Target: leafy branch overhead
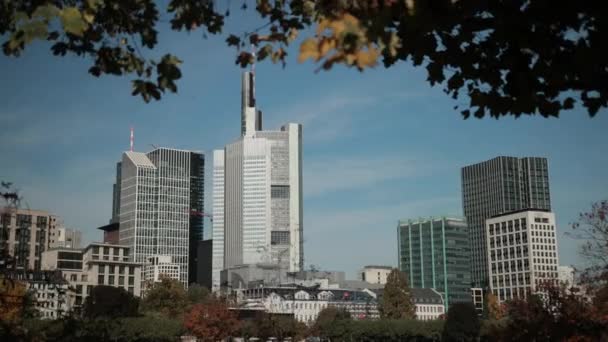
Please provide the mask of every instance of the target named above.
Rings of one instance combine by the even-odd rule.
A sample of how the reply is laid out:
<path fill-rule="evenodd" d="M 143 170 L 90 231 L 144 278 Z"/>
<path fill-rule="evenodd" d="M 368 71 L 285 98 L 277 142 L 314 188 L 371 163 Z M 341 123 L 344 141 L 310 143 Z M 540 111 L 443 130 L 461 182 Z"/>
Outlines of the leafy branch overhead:
<path fill-rule="evenodd" d="M 248 32 L 228 32 L 225 43 L 236 48 L 236 63 L 242 67 L 267 59 L 285 66 L 288 46 L 299 44 L 298 62 L 311 61 L 318 65 L 317 70 L 328 70 L 339 64 L 362 71 L 380 64 L 387 68 L 404 61 L 426 68 L 428 83 L 441 85 L 446 94 L 457 100 L 463 117 L 538 114 L 557 117 L 560 112 L 581 104 L 592 117 L 603 107 L 608 106 L 608 51 L 602 46 L 607 40 L 608 14 L 599 1 L 573 1 L 557 4 L 548 0 L 479 1 L 445 0 L 430 1 L 414 0 L 260 0 L 254 1 L 242 0 L 237 6 L 262 19 L 265 24 Z M 179 59 L 169 53 L 159 59 L 147 58 L 141 53 L 157 47 L 157 28 L 162 10 L 174 31 L 200 31 L 204 34 L 221 34 L 232 9 L 229 2 L 206 0 L 171 0 L 165 9 L 152 0 L 61 0 L 28 2 L 0 0 L 0 34 L 4 38 L 3 50 L 6 55 L 19 56 L 28 44 L 37 39 L 51 41 L 54 55 L 74 54 L 92 58 L 91 74 L 134 75 L 132 95 L 140 95 L 146 101 L 160 98 L 164 92 L 177 92 L 176 82 L 181 76 Z M 243 47 L 256 43 L 258 51 L 255 57 Z"/>

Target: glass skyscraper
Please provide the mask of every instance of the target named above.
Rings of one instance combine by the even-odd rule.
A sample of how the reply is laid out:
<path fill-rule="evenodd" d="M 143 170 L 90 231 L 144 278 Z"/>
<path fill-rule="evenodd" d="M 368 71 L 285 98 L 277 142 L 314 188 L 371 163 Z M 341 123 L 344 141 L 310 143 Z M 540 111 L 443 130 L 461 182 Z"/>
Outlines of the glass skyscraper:
<path fill-rule="evenodd" d="M 463 211 L 466 218 L 470 233 L 471 261 L 471 276 L 474 287 L 488 287 L 488 269 L 485 224 L 488 218 L 505 213 L 525 209 L 532 209 L 551 210 L 548 174 L 548 164 L 546 158 L 530 157 L 522 158 L 501 156 L 484 162 L 464 167 L 461 172 L 462 184 L 462 195 Z"/>
<path fill-rule="evenodd" d="M 459 302 L 471 302 L 469 260 L 470 255 L 469 250 L 468 230 L 465 221 L 461 218 L 440 217 L 436 218 L 432 217 L 427 219 L 409 220 L 400 220 L 398 226 L 398 253 L 399 269 L 408 275 L 410 288 L 433 288 L 444 296 L 446 311 L 451 304 Z"/>

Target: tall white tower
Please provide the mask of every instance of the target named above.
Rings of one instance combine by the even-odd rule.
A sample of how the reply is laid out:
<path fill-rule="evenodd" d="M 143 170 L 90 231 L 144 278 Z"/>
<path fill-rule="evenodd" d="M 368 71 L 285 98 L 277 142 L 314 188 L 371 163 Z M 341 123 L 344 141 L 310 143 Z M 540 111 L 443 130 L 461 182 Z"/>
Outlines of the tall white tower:
<path fill-rule="evenodd" d="M 220 270 L 242 264 L 267 263 L 278 264 L 288 271 L 299 271 L 303 266 L 302 181 L 302 152 L 301 148 L 302 128 L 300 124 L 290 123 L 283 126 L 278 130 L 262 130 L 262 113 L 256 108 L 255 93 L 255 79 L 252 72 L 244 72 L 242 79 L 241 137 L 221 150 L 214 151 L 214 218 L 213 241 L 214 260 L 213 279 L 214 289 L 219 286 Z M 216 256 L 222 255 L 221 262 Z"/>

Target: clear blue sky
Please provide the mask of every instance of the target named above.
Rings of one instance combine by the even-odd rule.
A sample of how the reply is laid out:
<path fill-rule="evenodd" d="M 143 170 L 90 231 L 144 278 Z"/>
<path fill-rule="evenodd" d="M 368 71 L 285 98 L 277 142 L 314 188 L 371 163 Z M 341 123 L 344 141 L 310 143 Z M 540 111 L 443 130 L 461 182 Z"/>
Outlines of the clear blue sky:
<path fill-rule="evenodd" d="M 343 270 L 352 275 L 365 264 L 397 265 L 396 225 L 398 219 L 434 215 L 461 215 L 460 170 L 462 166 L 502 155 L 548 157 L 551 195 L 560 233 L 569 230 L 568 224 L 593 202 L 608 197 L 606 135 L 608 112 L 604 109 L 592 120 L 580 109 L 563 113 L 558 120 L 535 117 L 465 120 L 452 108 L 457 103 L 425 82 L 425 71 L 403 64 L 388 70 L 381 67 L 361 73 L 340 66 L 329 72 L 314 73 L 316 65 L 296 63 L 297 50 L 291 49 L 286 69 L 268 62 L 256 66 L 258 104 L 263 111 L 265 127 L 273 129 L 286 122 L 300 122 L 305 126 L 303 139 L 305 260 L 324 269 Z M 211 151 L 237 138 L 240 128 L 240 68 L 234 64 L 234 51 L 226 47 L 222 38 L 203 39 L 200 33 L 186 34 L 162 32 L 158 53 L 173 52 L 184 60 L 178 94 L 165 96 L 162 101 L 148 104 L 130 94 L 130 78 L 103 77 L 98 80 L 86 73 L 88 61 L 77 57 L 55 58 L 48 51 L 48 45 L 36 43 L 19 60 L 0 56 L 0 179 L 14 182 L 20 189 L 28 207 L 52 211 L 64 219 L 66 226 L 81 229 L 88 241 L 101 240 L 101 234 L 95 228 L 106 223 L 110 216 L 115 163 L 129 146 L 129 126 L 135 126 L 135 149 L 144 152 L 152 148 L 149 144 L 207 151 L 206 207 L 211 210 Z M 560 264 L 579 263 L 575 241 L 560 234 L 559 243 Z M 251 28 L 256 24 L 244 19 L 239 25 Z M 206 237 L 211 230 L 207 223 Z"/>

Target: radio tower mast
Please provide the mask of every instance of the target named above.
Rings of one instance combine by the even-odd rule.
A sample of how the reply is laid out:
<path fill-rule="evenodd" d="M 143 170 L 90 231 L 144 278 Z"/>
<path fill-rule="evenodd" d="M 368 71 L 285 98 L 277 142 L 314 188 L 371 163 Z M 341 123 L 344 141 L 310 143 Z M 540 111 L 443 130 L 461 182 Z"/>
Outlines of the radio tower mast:
<path fill-rule="evenodd" d="M 133 152 L 134 142 L 134 129 L 132 125 L 130 128 L 130 151 Z"/>

